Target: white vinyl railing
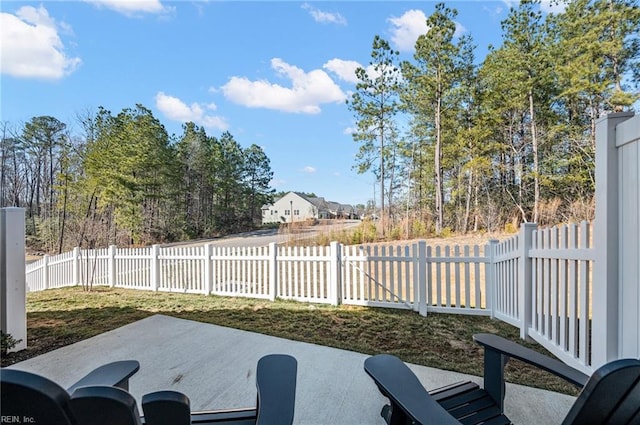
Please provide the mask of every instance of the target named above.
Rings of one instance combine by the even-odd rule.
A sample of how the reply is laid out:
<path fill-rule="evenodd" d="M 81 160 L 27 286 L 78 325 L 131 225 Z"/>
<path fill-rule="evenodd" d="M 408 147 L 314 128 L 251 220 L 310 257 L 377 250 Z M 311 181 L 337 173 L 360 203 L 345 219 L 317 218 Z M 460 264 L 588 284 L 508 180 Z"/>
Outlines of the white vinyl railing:
<path fill-rule="evenodd" d="M 504 241 L 493 240 L 483 246 L 428 246 L 424 240 L 409 244 L 346 246 L 335 242 L 323 247 L 279 247 L 275 244 L 263 247 L 218 247 L 210 244 L 196 247 L 159 247 L 123 249 L 112 246 L 106 249 L 88 250 L 75 249 L 71 252 L 43 259 L 27 266 L 27 291 L 78 285 L 104 285 L 121 288 L 259 298 L 273 300 L 280 298 L 304 302 L 412 309 L 423 315 L 433 312 L 485 315 L 497 318 L 520 328 L 522 337 L 531 337 L 573 366 L 585 371 L 591 370 L 589 314 L 591 310 L 590 271 L 594 256 L 590 243 L 589 224 L 584 223 L 539 230 L 532 224 L 524 224 L 518 234 Z"/>
<path fill-rule="evenodd" d="M 428 247 L 424 241 L 396 246 L 346 246 L 335 243 L 322 247 L 279 247 L 274 244 L 263 247 L 219 247 L 212 245 L 162 248 L 158 246 L 124 249 L 113 247 L 93 250 L 75 249 L 71 252 L 42 259 L 27 266 L 27 290 L 32 291 L 78 285 L 92 286 L 96 285 L 145 290 L 239 296 L 271 299 L 280 298 L 308 302 L 388 307 L 432 311 L 464 312 L 489 315 L 484 274 L 489 261 L 484 247 Z"/>
<path fill-rule="evenodd" d="M 493 261 L 495 276 L 493 282 L 495 293 L 493 316 L 520 328 L 522 338 L 530 337 L 542 345 L 566 363 L 586 373 L 592 372 L 591 319 L 592 304 L 591 273 L 596 255 L 591 239 L 591 225 L 585 222 L 537 230 L 534 224 L 523 224 L 520 233 L 495 245 Z"/>
<path fill-rule="evenodd" d="M 591 317 L 592 306 L 591 285 L 592 265 L 595 257 L 592 245 L 589 225 L 583 222 L 580 226 L 573 225 L 535 231 L 532 236 L 532 247 L 529 252 L 532 264 L 531 308 L 532 314 L 527 334 L 542 345 L 553 350 L 558 357 L 576 367 L 591 365 Z"/>

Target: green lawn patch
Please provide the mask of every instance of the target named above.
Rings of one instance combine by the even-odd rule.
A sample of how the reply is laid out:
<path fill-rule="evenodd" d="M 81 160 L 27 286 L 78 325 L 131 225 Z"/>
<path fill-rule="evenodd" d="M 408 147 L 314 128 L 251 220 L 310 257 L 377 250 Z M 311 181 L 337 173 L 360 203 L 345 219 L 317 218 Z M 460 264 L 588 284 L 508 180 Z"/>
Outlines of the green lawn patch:
<path fill-rule="evenodd" d="M 85 339 L 155 314 L 160 314 L 229 327 L 368 354 L 387 353 L 396 355 L 407 362 L 481 376 L 483 367 L 483 350 L 471 340 L 474 333 L 483 332 L 496 334 L 520 342 L 517 329 L 500 321 L 484 317 L 433 313 L 424 318 L 413 311 L 350 306 L 333 306 L 277 300 L 273 302 L 263 300 L 117 289 L 99 287 L 88 293 L 77 287 L 29 293 L 27 297 L 28 337 L 28 348 L 18 353 L 12 353 L 2 358 L 3 367 Z M 547 373 L 512 360 L 507 368 L 507 379 L 511 382 L 574 394 L 573 387 Z M 524 344 L 529 346 L 544 352 L 539 346 Z"/>

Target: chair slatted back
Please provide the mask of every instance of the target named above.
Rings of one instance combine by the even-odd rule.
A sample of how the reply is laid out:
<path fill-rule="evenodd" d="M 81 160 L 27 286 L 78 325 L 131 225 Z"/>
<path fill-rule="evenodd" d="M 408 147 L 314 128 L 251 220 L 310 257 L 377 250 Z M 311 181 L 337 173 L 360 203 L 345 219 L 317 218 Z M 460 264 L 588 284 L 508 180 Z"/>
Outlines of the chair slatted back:
<path fill-rule="evenodd" d="M 297 370 L 297 360 L 292 356 L 280 354 L 271 354 L 260 358 L 257 365 L 256 378 L 258 412 L 257 416 L 256 425 L 291 425 L 294 419 Z"/>
<path fill-rule="evenodd" d="M 609 363 L 596 370 L 580 393 L 565 419 L 562 425 L 588 425 L 592 424 L 625 425 L 640 424 L 640 361 L 635 359 L 621 359 Z"/>
<path fill-rule="evenodd" d="M 142 399 L 142 408 L 146 425 L 191 425 L 191 420 L 190 401 L 187 396 L 179 392 L 173 391 L 160 391 L 144 395 Z"/>
<path fill-rule="evenodd" d="M 80 387 L 72 394 L 70 404 L 74 415 L 78 421 L 79 425 L 142 425 L 135 398 L 128 392 L 118 387 L 102 386 Z"/>
<path fill-rule="evenodd" d="M 66 390 L 47 378 L 25 371 L 10 369 L 0 369 L 0 414 L 3 418 L 3 422 L 30 423 L 41 425 L 78 425 L 71 412 L 69 395 Z"/>

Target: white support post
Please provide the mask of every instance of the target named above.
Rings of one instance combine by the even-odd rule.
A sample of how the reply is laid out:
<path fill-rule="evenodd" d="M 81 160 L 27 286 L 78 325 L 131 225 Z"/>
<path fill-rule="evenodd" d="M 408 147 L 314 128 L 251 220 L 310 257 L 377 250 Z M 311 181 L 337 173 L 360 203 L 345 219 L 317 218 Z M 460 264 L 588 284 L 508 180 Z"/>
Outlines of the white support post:
<path fill-rule="evenodd" d="M 25 210 L 21 208 L 1 208 L 0 213 L 0 326 L 1 330 L 19 342 L 12 348 L 7 351 L 17 351 L 27 348 L 26 288 L 25 257 Z"/>
<path fill-rule="evenodd" d="M 108 265 L 107 263 L 108 271 L 108 283 L 111 288 L 115 287 L 116 283 L 116 263 L 115 259 L 117 246 L 111 244 L 108 248 Z"/>
<path fill-rule="evenodd" d="M 49 289 L 49 262 L 50 256 L 47 254 L 45 254 L 42 259 L 43 263 L 42 273 L 43 285 L 44 290 Z"/>
<path fill-rule="evenodd" d="M 277 246 L 275 242 L 269 243 L 269 299 L 274 302 L 278 294 L 277 287 L 278 283 L 277 268 Z"/>
<path fill-rule="evenodd" d="M 204 289 L 206 295 L 211 295 L 213 290 L 213 264 L 211 258 L 213 254 L 213 244 L 207 244 L 203 246 L 204 256 L 204 265 L 203 269 L 204 275 Z"/>
<path fill-rule="evenodd" d="M 518 311 L 520 327 L 520 337 L 527 340 L 528 334 L 528 330 L 531 326 L 532 320 L 532 262 L 529 256 L 529 251 L 532 246 L 532 232 L 537 229 L 537 224 L 533 223 L 523 223 L 520 230 L 518 251 L 519 250 L 518 278 L 517 282 L 518 288 Z"/>
<path fill-rule="evenodd" d="M 593 269 L 592 306 L 592 341 L 597 341 L 592 348 L 592 365 L 594 369 L 610 361 L 618 358 L 619 348 L 618 334 L 619 330 L 619 291 L 619 230 L 618 155 L 616 144 L 616 126 L 634 116 L 632 112 L 610 114 L 601 118 L 596 122 L 595 171 L 595 216 L 593 234 L 595 257 Z"/>
<path fill-rule="evenodd" d="M 417 274 L 418 296 L 418 313 L 422 316 L 427 316 L 428 291 L 427 290 L 427 273 L 426 273 L 428 264 L 431 265 L 427 261 L 427 248 L 426 241 L 420 240 L 417 245 L 417 262 L 418 270 Z"/>
<path fill-rule="evenodd" d="M 332 241 L 330 244 L 330 287 L 331 305 L 339 305 L 341 302 L 341 269 L 342 265 L 341 256 L 341 245 L 336 241 Z"/>
<path fill-rule="evenodd" d="M 80 284 L 80 249 L 79 247 L 75 247 L 73 248 L 72 275 L 72 282 L 74 286 L 76 286 Z"/>
<path fill-rule="evenodd" d="M 496 295 L 497 293 L 496 288 L 497 284 L 496 261 L 496 252 L 499 240 L 495 239 L 490 239 L 485 247 L 485 256 L 487 260 L 485 272 L 485 298 L 486 308 L 490 313 L 490 318 L 495 319 L 496 303 Z"/>
<path fill-rule="evenodd" d="M 154 244 L 151 251 L 151 270 L 150 274 L 152 290 L 156 292 L 159 290 L 160 282 L 160 268 L 159 251 L 160 245 Z"/>

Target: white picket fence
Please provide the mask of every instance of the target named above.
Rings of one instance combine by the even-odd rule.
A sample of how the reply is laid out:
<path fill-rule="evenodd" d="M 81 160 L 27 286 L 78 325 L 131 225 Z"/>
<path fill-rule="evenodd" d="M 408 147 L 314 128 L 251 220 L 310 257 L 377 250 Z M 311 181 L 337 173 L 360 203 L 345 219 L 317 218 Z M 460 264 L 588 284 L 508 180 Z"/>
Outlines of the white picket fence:
<path fill-rule="evenodd" d="M 270 299 L 280 298 L 312 303 L 343 304 L 410 309 L 425 315 L 431 312 L 489 315 L 520 328 L 522 337 L 533 338 L 567 363 L 586 372 L 591 371 L 591 269 L 595 254 L 590 241 L 590 223 L 583 222 L 579 225 L 574 224 L 539 230 L 535 224 L 523 224 L 518 235 L 503 241 L 492 240 L 486 246 L 427 246 L 425 241 L 399 245 L 346 246 L 334 242 L 324 247 L 280 247 L 274 244 L 263 247 L 219 247 L 212 245 L 164 248 L 157 246 L 145 248 L 123 249 L 112 246 L 106 249 L 86 250 L 76 248 L 71 252 L 42 259 L 27 266 L 26 280 L 28 291 L 79 285 L 104 285 L 121 288 Z"/>
<path fill-rule="evenodd" d="M 495 290 L 494 317 L 520 328 L 522 338 L 532 338 L 566 363 L 586 373 L 593 372 L 591 337 L 592 301 L 592 271 L 595 260 L 595 252 L 591 238 L 591 225 L 585 221 L 581 223 L 537 230 L 535 224 L 523 224 L 519 234 L 496 245 L 493 258 L 495 275 L 494 286 Z"/>
<path fill-rule="evenodd" d="M 196 247 L 158 247 L 123 249 L 112 246 L 107 249 L 86 250 L 77 248 L 71 252 L 42 259 L 27 266 L 26 281 L 28 291 L 33 291 L 79 285 L 101 285 L 133 289 L 261 298 L 273 300 L 279 298 L 315 303 L 344 304 L 412 309 L 426 311 L 427 305 L 431 311 L 457 311 L 478 314 L 490 314 L 486 307 L 484 271 L 488 263 L 484 248 L 477 246 L 471 248 L 427 247 L 424 240 L 416 243 L 394 246 L 345 246 L 335 242 L 323 247 L 279 247 L 275 244 L 262 247 L 218 247 L 210 244 Z"/>

